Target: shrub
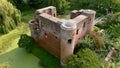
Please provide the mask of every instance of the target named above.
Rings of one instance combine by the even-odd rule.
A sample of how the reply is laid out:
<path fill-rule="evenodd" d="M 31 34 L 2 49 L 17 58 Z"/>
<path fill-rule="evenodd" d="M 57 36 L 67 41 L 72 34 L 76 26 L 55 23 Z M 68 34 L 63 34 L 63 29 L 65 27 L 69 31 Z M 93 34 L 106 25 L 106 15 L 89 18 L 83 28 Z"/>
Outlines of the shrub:
<path fill-rule="evenodd" d="M 107 30 L 105 29 L 107 29 L 114 25 L 119 24 L 120 24 L 120 12 L 113 14 L 111 13 L 105 16 L 105 18 L 99 23 L 97 25 L 99 28 Z M 103 24 L 104 24 L 104 25 L 103 26 Z"/>
<path fill-rule="evenodd" d="M 112 37 L 109 37 L 113 40 L 116 40 L 119 36 L 120 38 L 120 32 L 119 27 L 120 29 L 120 23 L 114 25 L 112 25 L 105 31 Z"/>
<path fill-rule="evenodd" d="M 68 9 L 69 6 L 69 2 L 66 0 L 43 0 L 45 1 L 41 0 L 28 0 L 28 3 L 31 7 L 39 9 L 40 8 L 46 7 L 49 6 L 55 6 L 56 7 L 59 14 L 61 14 L 65 13 L 66 9 Z"/>
<path fill-rule="evenodd" d="M 96 56 L 98 55 L 94 54 L 96 53 L 91 50 L 87 48 L 82 48 L 84 49 L 80 49 L 79 52 L 78 52 L 74 55 L 68 58 L 67 67 L 68 68 L 100 68 L 101 66 L 101 60 Z"/>
<path fill-rule="evenodd" d="M 31 9 L 31 8 L 28 4 L 28 0 L 7 0 L 10 2 L 15 6 L 16 6 L 16 8 L 22 11 L 32 10 Z"/>
<path fill-rule="evenodd" d="M 86 9 L 92 9 L 97 11 L 97 15 L 101 15 L 113 12 L 119 12 L 120 11 L 119 7 L 120 9 L 120 4 L 119 6 L 120 2 L 119 0 L 97 0 L 97 3 L 96 0 L 70 0 L 70 3 L 71 9 L 81 9 L 79 8 Z"/>
<path fill-rule="evenodd" d="M 20 11 L 15 8 L 11 3 L 7 2 L 7 0 L 0 0 L 0 33 L 4 33 L 2 34 L 7 33 L 11 30 L 15 28 L 18 24 L 19 23 L 21 22 L 21 15 Z"/>
<path fill-rule="evenodd" d="M 31 53 L 32 51 L 33 45 L 35 45 L 35 42 L 33 38 L 25 34 L 22 34 L 20 37 L 18 44 L 19 47 L 24 48 L 25 48 L 28 53 Z"/>
<path fill-rule="evenodd" d="M 77 46 L 75 50 L 75 53 L 79 51 L 79 49 L 86 48 L 88 48 L 94 51 L 95 51 L 95 52 L 99 57 L 104 58 L 105 58 L 109 51 L 110 51 L 114 44 L 114 41 L 110 39 L 110 35 L 103 30 L 101 33 L 101 30 L 99 28 L 94 26 L 94 27 L 91 33 L 87 35 L 82 39 L 80 40 L 78 45 Z"/>

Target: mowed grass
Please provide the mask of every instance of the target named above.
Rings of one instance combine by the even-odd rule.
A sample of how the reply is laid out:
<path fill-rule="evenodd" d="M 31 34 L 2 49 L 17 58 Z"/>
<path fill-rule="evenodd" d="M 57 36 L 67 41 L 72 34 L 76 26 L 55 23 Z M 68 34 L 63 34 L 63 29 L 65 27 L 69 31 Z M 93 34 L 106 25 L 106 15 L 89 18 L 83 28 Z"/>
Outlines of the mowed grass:
<path fill-rule="evenodd" d="M 0 63 L 8 63 L 10 67 L 11 68 L 40 68 L 39 63 L 38 65 L 39 60 L 40 59 L 31 54 L 25 52 L 25 50 L 21 48 L 16 48 L 8 52 L 1 55 L 0 56 Z M 41 67 L 42 67 L 42 66 L 41 65 Z"/>
<path fill-rule="evenodd" d="M 20 35 L 24 33 L 25 34 L 29 34 L 27 35 L 31 34 L 29 32 L 28 24 L 25 24 L 23 23 L 21 24 L 14 30 L 7 34 L 0 36 L 0 42 L 1 40 L 0 44 L 1 48 L 0 49 L 1 53 L 0 54 L 0 64 L 4 63 L 8 63 L 10 66 L 10 68 L 40 68 L 39 63 L 38 65 L 39 60 L 40 59 L 31 54 L 26 53 L 25 49 L 20 48 L 19 49 L 17 44 L 20 36 Z"/>
<path fill-rule="evenodd" d="M 21 24 L 14 30 L 13 30 L 7 34 L 0 36 L 0 53 L 3 53 L 12 49 L 11 48 L 15 49 L 13 48 L 17 47 L 12 44 L 16 44 L 17 45 L 18 40 L 20 36 L 20 35 L 24 33 L 25 34 L 30 34 L 29 31 L 29 29 L 28 24 L 23 23 Z M 15 40 L 17 39 L 17 40 L 15 43 L 14 40 Z"/>
<path fill-rule="evenodd" d="M 25 51 L 25 49 L 21 48 L 19 48 L 17 42 L 18 44 L 19 39 L 21 34 L 26 34 L 30 36 L 29 26 L 27 22 L 34 17 L 34 10 L 33 10 L 31 11 L 30 11 L 22 13 L 22 17 L 23 17 L 22 19 L 23 23 L 19 24 L 19 26 L 18 27 L 7 34 L 3 35 L 0 35 L 0 64 L 6 63 L 10 65 L 10 68 L 60 68 L 59 61 L 59 59 L 58 59 L 49 53 L 38 45 L 35 45 L 35 46 L 32 51 L 33 53 L 34 54 L 30 54 Z"/>
<path fill-rule="evenodd" d="M 35 45 L 33 48 L 32 53 L 40 59 L 39 64 L 41 66 L 43 66 L 43 68 L 62 68 L 60 66 L 60 62 L 58 58 L 57 58 L 51 54 L 49 53 L 38 45 Z"/>

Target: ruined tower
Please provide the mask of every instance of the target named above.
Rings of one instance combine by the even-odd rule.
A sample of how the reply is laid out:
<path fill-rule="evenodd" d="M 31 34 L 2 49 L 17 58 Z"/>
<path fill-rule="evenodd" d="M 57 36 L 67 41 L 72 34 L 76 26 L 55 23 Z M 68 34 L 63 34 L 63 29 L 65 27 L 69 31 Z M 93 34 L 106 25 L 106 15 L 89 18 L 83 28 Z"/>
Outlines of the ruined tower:
<path fill-rule="evenodd" d="M 57 18 L 56 8 L 52 6 L 50 6 L 45 8 L 39 9 L 35 12 L 35 16 L 34 19 L 29 22 L 31 32 L 31 36 L 35 39 L 36 42 L 40 44 L 41 48 L 42 47 L 52 54 L 59 58 L 62 63 L 66 63 L 67 58 L 71 55 L 73 54 L 74 50 L 75 47 L 79 40 L 83 38 L 86 34 L 90 32 L 92 28 L 94 19 L 95 17 L 95 13 L 97 13 L 93 10 L 76 10 L 72 11 L 70 17 L 72 19 L 67 20 L 63 19 L 65 20 Z"/>

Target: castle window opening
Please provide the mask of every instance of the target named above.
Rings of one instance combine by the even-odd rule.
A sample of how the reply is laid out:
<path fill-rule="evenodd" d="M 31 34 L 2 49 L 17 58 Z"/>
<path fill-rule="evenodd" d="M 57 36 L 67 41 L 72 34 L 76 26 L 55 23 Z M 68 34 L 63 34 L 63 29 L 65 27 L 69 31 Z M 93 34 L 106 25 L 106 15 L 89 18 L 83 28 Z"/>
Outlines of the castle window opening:
<path fill-rule="evenodd" d="M 84 21 L 83 26 L 83 28 L 85 28 L 85 24 L 86 25 Z"/>
<path fill-rule="evenodd" d="M 57 36 L 54 37 L 57 39 Z"/>
<path fill-rule="evenodd" d="M 70 45 L 72 43 L 72 39 L 69 39 L 68 42 Z"/>
<path fill-rule="evenodd" d="M 77 35 L 79 31 L 79 29 L 77 29 L 76 34 Z"/>
<path fill-rule="evenodd" d="M 45 33 L 45 38 L 47 38 L 47 33 Z"/>
<path fill-rule="evenodd" d="M 53 14 L 54 17 L 57 15 Z"/>

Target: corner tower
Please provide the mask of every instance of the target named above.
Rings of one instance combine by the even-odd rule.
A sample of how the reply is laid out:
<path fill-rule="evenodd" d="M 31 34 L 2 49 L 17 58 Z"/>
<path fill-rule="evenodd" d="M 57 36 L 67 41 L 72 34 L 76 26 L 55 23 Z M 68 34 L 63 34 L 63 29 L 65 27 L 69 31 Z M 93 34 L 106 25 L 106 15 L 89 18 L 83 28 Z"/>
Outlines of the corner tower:
<path fill-rule="evenodd" d="M 66 61 L 66 60 L 68 57 L 69 56 L 73 54 L 74 47 L 73 43 L 75 42 L 73 42 L 75 34 L 76 34 L 76 30 L 77 26 L 76 27 L 76 22 L 72 20 L 68 20 L 68 21 L 62 23 L 61 26 L 61 40 L 60 53 L 60 59 L 64 64 Z"/>

